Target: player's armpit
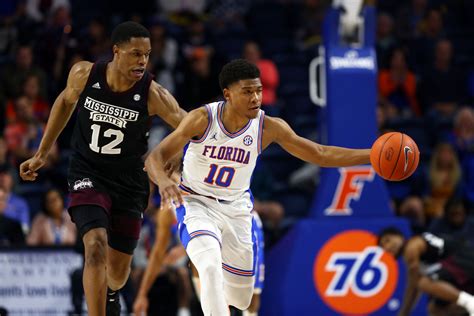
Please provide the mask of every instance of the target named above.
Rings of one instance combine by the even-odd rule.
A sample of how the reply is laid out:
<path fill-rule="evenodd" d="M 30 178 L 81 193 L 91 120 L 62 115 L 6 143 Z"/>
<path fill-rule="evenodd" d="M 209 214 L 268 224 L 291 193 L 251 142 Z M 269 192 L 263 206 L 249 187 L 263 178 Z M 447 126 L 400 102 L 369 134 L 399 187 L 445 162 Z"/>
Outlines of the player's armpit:
<path fill-rule="evenodd" d="M 150 85 L 148 99 L 148 110 L 150 115 L 157 115 L 162 118 L 165 122 L 175 129 L 183 119 L 187 113 L 181 108 L 180 108 L 178 103 L 171 93 L 166 89 L 154 81 L 152 81 Z"/>

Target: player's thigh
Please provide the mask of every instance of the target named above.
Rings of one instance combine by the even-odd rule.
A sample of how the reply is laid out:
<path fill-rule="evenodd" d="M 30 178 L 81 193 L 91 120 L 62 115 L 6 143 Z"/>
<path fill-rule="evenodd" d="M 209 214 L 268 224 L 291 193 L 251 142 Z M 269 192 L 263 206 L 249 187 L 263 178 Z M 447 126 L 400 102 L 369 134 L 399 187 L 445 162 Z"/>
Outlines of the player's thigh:
<path fill-rule="evenodd" d="M 218 221 L 209 215 L 209 209 L 211 206 L 206 204 L 199 200 L 190 197 L 186 197 L 183 205 L 176 209 L 176 215 L 177 215 L 179 235 L 182 243 L 186 249 L 190 241 L 201 236 L 210 236 L 216 239 L 221 246 L 222 242 L 222 236 Z"/>
<path fill-rule="evenodd" d="M 120 262 L 128 260 L 128 256 L 131 256 L 138 243 L 141 227 L 143 220 L 143 214 L 148 202 L 148 195 L 147 186 L 144 185 L 140 191 L 137 187 L 130 187 L 129 191 L 126 195 L 123 188 L 119 189 L 112 185 L 109 185 L 109 193 L 112 199 L 112 203 L 110 215 L 109 236 L 109 247 L 123 254 L 117 254 L 116 258 Z M 131 179 L 130 176 L 125 179 Z"/>
<path fill-rule="evenodd" d="M 225 226 L 222 235 L 222 257 L 225 282 L 230 285 L 246 287 L 254 284 L 256 259 L 257 259 L 257 246 L 255 237 L 252 231 L 252 222 L 250 214 L 247 216 L 241 216 L 229 219 Z"/>

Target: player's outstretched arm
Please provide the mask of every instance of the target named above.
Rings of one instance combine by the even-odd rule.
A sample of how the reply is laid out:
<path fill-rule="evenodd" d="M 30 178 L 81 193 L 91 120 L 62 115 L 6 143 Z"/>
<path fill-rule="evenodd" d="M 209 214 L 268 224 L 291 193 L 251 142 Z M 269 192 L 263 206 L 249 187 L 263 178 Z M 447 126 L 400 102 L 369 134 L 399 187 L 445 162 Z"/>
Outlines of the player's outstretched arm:
<path fill-rule="evenodd" d="M 263 136 L 263 148 L 267 147 L 270 143 L 275 142 L 292 155 L 302 160 L 324 167 L 342 167 L 362 164 L 366 164 L 370 162 L 370 149 L 354 149 L 332 146 L 327 146 L 315 143 L 305 138 L 298 136 L 285 121 L 279 118 L 269 117 L 265 117 Z"/>
<path fill-rule="evenodd" d="M 36 171 L 44 165 L 47 156 L 53 145 L 69 120 L 74 110 L 79 97 L 83 90 L 87 82 L 93 63 L 82 61 L 75 64 L 70 70 L 66 87 L 59 95 L 54 102 L 39 148 L 33 157 L 27 160 L 20 165 L 20 175 L 23 180 L 34 181 L 37 176 Z"/>
<path fill-rule="evenodd" d="M 161 269 L 170 238 L 171 232 L 170 228 L 172 225 L 174 217 L 173 210 L 169 204 L 165 204 L 156 215 L 158 225 L 156 239 L 151 251 L 148 263 L 136 298 L 134 304 L 133 308 L 135 315 L 147 315 L 148 305 L 149 307 L 148 298 L 148 293 L 156 279 Z"/>
<path fill-rule="evenodd" d="M 415 237 L 409 240 L 404 251 L 404 260 L 406 264 L 407 268 L 407 283 L 404 294 L 402 305 L 398 314 L 400 316 L 406 316 L 410 315 L 411 311 L 416 304 L 419 298 L 421 293 L 418 287 L 418 284 L 422 276 L 420 272 L 420 260 L 421 254 L 426 251 L 426 245 L 422 238 L 418 237 Z"/>
<path fill-rule="evenodd" d="M 175 130 L 187 113 L 181 108 L 180 108 L 178 103 L 171 93 L 166 89 L 153 80 L 150 86 L 148 98 L 148 107 L 150 115 L 157 115 L 161 118 Z"/>
<path fill-rule="evenodd" d="M 182 150 L 192 137 L 199 137 L 204 134 L 208 124 L 208 116 L 207 111 L 203 106 L 201 108 L 191 111 L 180 123 L 176 130 L 163 139 L 161 143 L 152 150 L 145 161 L 145 168 L 151 181 L 158 185 L 163 204 L 167 204 L 172 201 L 176 202 L 180 204 L 183 202 L 180 190 L 178 188 L 175 181 L 169 178 L 164 167 L 166 163 Z"/>

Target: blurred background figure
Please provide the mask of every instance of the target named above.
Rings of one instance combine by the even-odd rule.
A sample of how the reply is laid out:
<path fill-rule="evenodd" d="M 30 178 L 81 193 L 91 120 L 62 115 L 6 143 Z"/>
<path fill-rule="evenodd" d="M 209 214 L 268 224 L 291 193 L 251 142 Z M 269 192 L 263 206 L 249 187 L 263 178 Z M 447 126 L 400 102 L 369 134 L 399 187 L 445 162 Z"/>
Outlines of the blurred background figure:
<path fill-rule="evenodd" d="M 27 244 L 31 246 L 53 246 L 68 245 L 73 246 L 76 242 L 76 237 L 77 235 L 76 228 L 71 219 L 66 209 L 65 210 L 64 200 L 60 192 L 56 189 L 51 189 L 46 192 L 44 199 L 44 206 L 42 212 L 36 215 L 33 221 L 31 229 L 27 238 Z"/>
<path fill-rule="evenodd" d="M 454 238 L 468 240 L 471 242 L 474 241 L 474 223 L 473 210 L 469 208 L 467 201 L 457 196 L 454 196 L 446 203 L 443 217 L 441 218 L 434 219 L 430 225 L 429 230 L 435 234 L 443 234 L 453 236 Z"/>
<path fill-rule="evenodd" d="M 24 198 L 18 195 L 13 192 L 14 185 L 15 185 L 13 176 L 12 171 L 3 169 L 5 170 L 0 170 L 0 189 L 2 189 L 5 200 L 5 204 L 3 212 L 4 216 L 16 221 L 20 223 L 23 233 L 28 234 L 30 227 L 30 210 L 29 206 Z"/>
<path fill-rule="evenodd" d="M 268 59 L 262 59 L 261 52 L 259 46 L 255 41 L 249 41 L 244 45 L 243 57 L 256 65 L 260 71 L 260 77 L 263 87 L 262 108 L 269 116 L 278 116 L 279 112 L 277 102 L 277 91 L 279 84 L 279 75 L 278 70 L 274 62 Z"/>
<path fill-rule="evenodd" d="M 429 174 L 429 192 L 426 198 L 426 213 L 429 218 L 439 218 L 443 216 L 445 205 L 448 199 L 460 190 L 461 178 L 461 167 L 456 153 L 450 144 L 445 143 L 438 145 L 434 152 L 430 163 Z"/>
<path fill-rule="evenodd" d="M 0 187 L 0 247 L 7 247 L 20 246 L 25 243 L 25 239 L 20 222 L 17 221 L 6 216 L 5 213 L 7 205 L 7 195 L 5 190 Z"/>

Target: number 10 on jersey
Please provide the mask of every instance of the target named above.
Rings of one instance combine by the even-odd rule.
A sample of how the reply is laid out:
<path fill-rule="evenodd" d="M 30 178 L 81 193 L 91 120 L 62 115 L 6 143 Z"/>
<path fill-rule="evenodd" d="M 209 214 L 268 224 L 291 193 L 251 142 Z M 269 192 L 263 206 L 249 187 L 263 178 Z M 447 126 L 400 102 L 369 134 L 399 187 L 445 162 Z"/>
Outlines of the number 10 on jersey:
<path fill-rule="evenodd" d="M 223 166 L 219 168 L 219 166 L 215 164 L 211 164 L 210 166 L 210 170 L 208 176 L 204 179 L 204 183 L 205 182 L 212 185 L 216 185 L 222 187 L 229 187 L 232 181 L 235 171 L 235 169 L 231 167 Z"/>

